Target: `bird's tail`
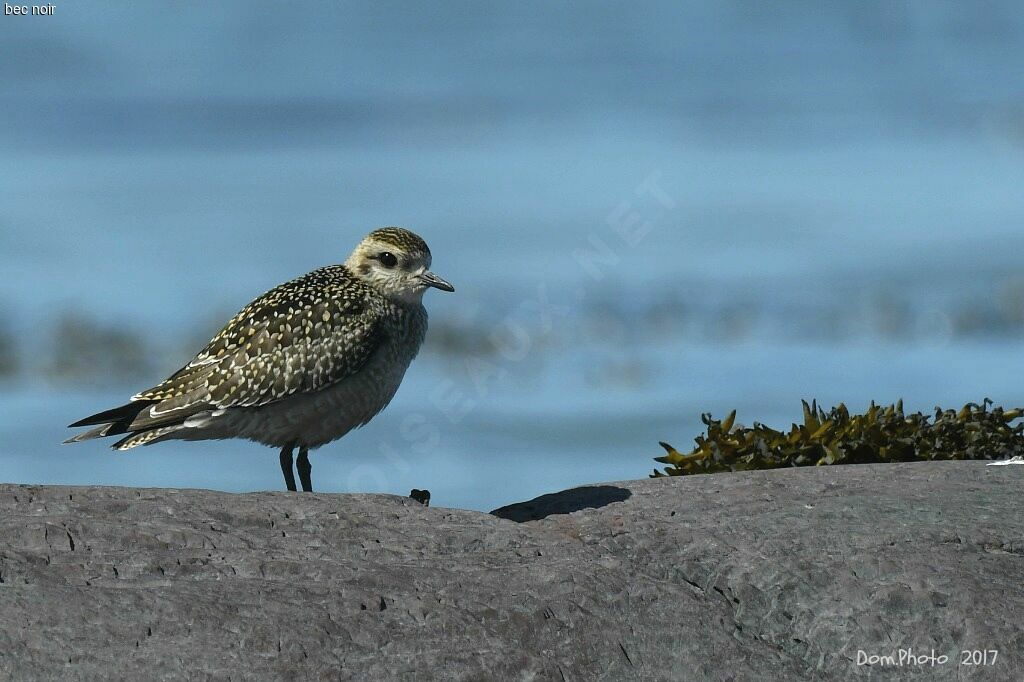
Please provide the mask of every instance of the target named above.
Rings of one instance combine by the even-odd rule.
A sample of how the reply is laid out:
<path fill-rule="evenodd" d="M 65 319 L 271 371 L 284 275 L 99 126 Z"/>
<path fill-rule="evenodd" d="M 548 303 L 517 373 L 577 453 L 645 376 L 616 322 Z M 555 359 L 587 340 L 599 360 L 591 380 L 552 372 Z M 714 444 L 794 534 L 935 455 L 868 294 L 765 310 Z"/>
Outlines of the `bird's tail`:
<path fill-rule="evenodd" d="M 204 389 L 198 385 L 190 391 L 165 398 L 137 399 L 123 405 L 90 416 L 71 424 L 70 428 L 89 426 L 97 427 L 66 440 L 67 444 L 97 438 L 122 434 L 128 435 L 113 445 L 113 449 L 124 450 L 170 438 L 172 433 L 183 428 L 187 420 L 215 408 L 204 400 Z"/>
<path fill-rule="evenodd" d="M 69 425 L 69 429 L 85 426 L 97 426 L 92 429 L 74 436 L 64 441 L 65 444 L 120 434 L 129 433 L 131 425 L 141 412 L 151 406 L 156 401 L 136 401 L 92 415 Z M 148 431 L 133 434 L 113 445 L 117 449 L 126 449 L 134 446 L 120 447 L 134 438 L 142 436 Z M 140 445 L 152 440 L 134 443 Z"/>

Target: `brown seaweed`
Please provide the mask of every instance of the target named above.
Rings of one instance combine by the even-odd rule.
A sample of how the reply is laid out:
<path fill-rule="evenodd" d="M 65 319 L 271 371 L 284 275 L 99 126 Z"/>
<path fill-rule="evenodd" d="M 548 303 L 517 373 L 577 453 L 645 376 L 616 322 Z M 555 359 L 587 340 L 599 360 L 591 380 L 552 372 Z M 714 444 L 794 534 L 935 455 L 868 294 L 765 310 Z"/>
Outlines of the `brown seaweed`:
<path fill-rule="evenodd" d="M 695 438 L 696 446 L 689 454 L 682 454 L 666 442 L 661 443 L 667 454 L 654 460 L 667 465 L 662 471 L 654 470 L 652 477 L 821 465 L 948 460 L 996 460 L 1024 454 L 1024 409 L 995 407 L 990 399 L 969 404 L 958 411 L 936 407 L 934 416 L 921 413 L 905 414 L 902 401 L 884 408 L 872 402 L 865 414 L 852 414 L 843 403 L 826 412 L 814 402 L 803 401 L 803 424 L 793 424 L 788 432 L 779 431 L 755 422 L 751 428 L 735 426 L 736 410 L 722 420 L 713 419 L 710 412 L 701 416 L 708 432 Z"/>

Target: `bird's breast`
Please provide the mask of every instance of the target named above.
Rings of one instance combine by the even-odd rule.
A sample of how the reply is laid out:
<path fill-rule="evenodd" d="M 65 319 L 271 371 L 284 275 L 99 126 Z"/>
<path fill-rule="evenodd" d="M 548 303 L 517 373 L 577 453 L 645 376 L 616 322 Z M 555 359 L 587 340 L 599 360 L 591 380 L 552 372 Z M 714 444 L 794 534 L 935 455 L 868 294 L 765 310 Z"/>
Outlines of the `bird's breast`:
<path fill-rule="evenodd" d="M 259 408 L 251 408 L 246 420 L 244 436 L 278 448 L 296 442 L 311 447 L 317 447 L 342 437 L 351 430 L 368 422 L 391 402 L 426 334 L 426 313 L 397 320 L 386 328 L 382 342 L 360 370 L 330 386 L 315 392 L 298 394 Z"/>

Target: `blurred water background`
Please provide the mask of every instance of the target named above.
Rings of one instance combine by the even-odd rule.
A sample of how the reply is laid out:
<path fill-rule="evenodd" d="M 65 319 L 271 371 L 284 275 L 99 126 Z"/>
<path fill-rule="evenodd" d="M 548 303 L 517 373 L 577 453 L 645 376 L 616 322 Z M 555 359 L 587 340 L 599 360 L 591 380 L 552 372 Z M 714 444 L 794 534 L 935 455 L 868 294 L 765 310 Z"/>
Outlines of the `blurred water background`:
<path fill-rule="evenodd" d="M 248 442 L 172 443 L 115 454 L 101 441 L 61 447 L 68 423 L 150 386 L 187 361 L 227 317 L 263 290 L 320 265 L 342 261 L 363 233 L 381 225 L 407 225 L 429 240 L 436 271 L 456 284 L 456 294 L 427 293 L 432 329 L 392 406 L 368 426 L 315 453 L 314 483 L 324 491 L 432 491 L 436 505 L 487 509 L 582 483 L 646 476 L 664 439 L 683 449 L 700 430 L 704 411 L 784 427 L 799 417 L 801 397 L 863 409 L 872 399 L 924 410 L 982 400 L 1024 405 L 1024 88 L 1024 15 L 1016 2 L 750 2 L 282 3 L 223 0 L 217 2 L 57 3 L 54 17 L 0 17 L 0 480 L 8 482 L 204 487 L 235 491 L 283 488 L 275 452 Z"/>

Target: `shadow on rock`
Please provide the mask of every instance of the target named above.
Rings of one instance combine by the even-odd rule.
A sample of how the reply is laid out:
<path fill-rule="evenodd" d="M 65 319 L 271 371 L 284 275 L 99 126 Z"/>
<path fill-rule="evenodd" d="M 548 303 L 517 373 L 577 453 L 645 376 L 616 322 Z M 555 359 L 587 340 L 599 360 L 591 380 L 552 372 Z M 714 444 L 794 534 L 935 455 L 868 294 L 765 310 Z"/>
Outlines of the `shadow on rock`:
<path fill-rule="evenodd" d="M 556 493 L 544 495 L 531 500 L 502 507 L 491 512 L 495 516 L 520 523 L 542 519 L 554 514 L 567 514 L 590 508 L 600 508 L 613 503 L 624 501 L 633 494 L 627 489 L 615 486 L 601 485 L 580 487 Z"/>

